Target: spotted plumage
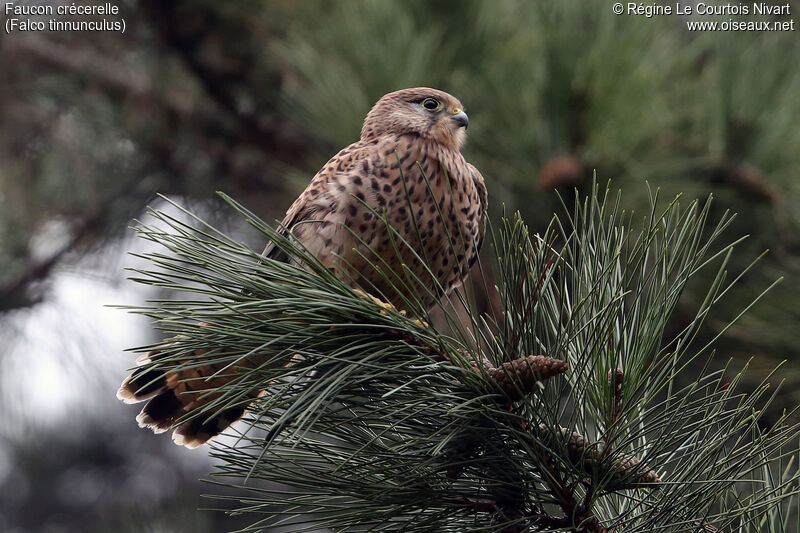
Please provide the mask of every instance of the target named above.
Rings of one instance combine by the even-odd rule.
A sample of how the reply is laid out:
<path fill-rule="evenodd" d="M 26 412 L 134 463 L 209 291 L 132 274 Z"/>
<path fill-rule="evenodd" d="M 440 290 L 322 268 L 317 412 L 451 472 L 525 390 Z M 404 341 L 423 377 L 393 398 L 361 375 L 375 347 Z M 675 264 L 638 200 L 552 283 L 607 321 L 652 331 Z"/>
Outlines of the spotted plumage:
<path fill-rule="evenodd" d="M 380 99 L 366 117 L 360 139 L 339 152 L 325 164 L 289 209 L 281 228 L 302 244 L 343 281 L 402 308 L 411 299 L 427 308 L 460 284 L 477 257 L 484 235 L 487 198 L 483 177 L 461 154 L 468 119 L 459 100 L 444 92 L 428 88 L 411 88 L 389 93 Z M 118 396 L 129 402 L 150 399 L 137 420 L 159 432 L 170 428 L 179 417 L 198 407 L 197 395 L 184 392 L 186 380 L 203 375 L 203 368 L 169 374 L 160 379 L 147 373 L 152 359 L 147 358 L 142 368 L 123 383 Z M 224 413 L 202 424 L 196 421 L 183 422 L 174 432 L 176 442 L 193 447 L 212 439 L 243 413 L 244 408 Z M 268 243 L 263 255 L 281 260 L 279 249 Z M 143 388 L 145 375 L 153 385 Z"/>
<path fill-rule="evenodd" d="M 343 149 L 322 168 L 288 211 L 282 225 L 325 264 L 354 285 L 400 306 L 410 288 L 427 307 L 461 283 L 476 257 L 483 238 L 486 206 L 486 190 L 482 176 L 460 153 L 467 122 L 461 103 L 446 92 L 425 88 L 399 90 L 384 96 L 367 115 L 360 140 Z M 265 255 L 273 254 L 273 248 L 268 244 Z"/>

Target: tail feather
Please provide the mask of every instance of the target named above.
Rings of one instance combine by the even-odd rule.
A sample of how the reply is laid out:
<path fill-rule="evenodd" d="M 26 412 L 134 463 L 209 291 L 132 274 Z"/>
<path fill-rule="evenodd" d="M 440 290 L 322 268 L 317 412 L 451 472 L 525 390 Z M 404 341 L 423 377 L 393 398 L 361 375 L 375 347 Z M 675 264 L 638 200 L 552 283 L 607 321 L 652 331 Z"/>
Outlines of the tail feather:
<path fill-rule="evenodd" d="M 184 413 L 184 405 L 172 390 L 167 390 L 149 400 L 136 418 L 139 426 L 143 428 L 147 427 L 152 428 L 155 433 L 160 433 L 166 431 L 172 427 L 177 419 Z"/>
<path fill-rule="evenodd" d="M 140 367 L 124 380 L 117 393 L 117 397 L 124 402 L 129 404 L 140 402 L 158 395 L 167 389 L 166 377 L 163 371 L 151 368 Z"/>
<path fill-rule="evenodd" d="M 245 411 L 245 406 L 229 408 L 217 414 L 213 418 L 208 419 L 202 415 L 185 422 L 178 426 L 173 433 L 173 440 L 176 444 L 185 446 L 189 448 L 194 448 L 207 442 L 211 439 L 220 434 L 231 425 L 242 417 Z"/>
<path fill-rule="evenodd" d="M 213 414 L 211 410 L 180 423 L 181 418 L 219 399 L 219 394 L 210 392 L 223 386 L 236 376 L 237 367 L 227 368 L 220 364 L 211 363 L 182 369 L 159 368 L 153 364 L 161 353 L 150 352 L 136 360 L 140 367 L 124 380 L 116 395 L 125 403 L 135 403 L 148 400 L 136 418 L 140 427 L 152 429 L 157 434 L 174 428 L 173 439 L 176 444 L 194 448 L 214 438 L 243 416 L 247 405 L 234 406 Z M 207 350 L 197 350 L 186 358 L 195 361 Z M 255 399 L 259 391 L 254 391 L 251 399 Z M 244 363 L 249 366 L 253 361 Z"/>

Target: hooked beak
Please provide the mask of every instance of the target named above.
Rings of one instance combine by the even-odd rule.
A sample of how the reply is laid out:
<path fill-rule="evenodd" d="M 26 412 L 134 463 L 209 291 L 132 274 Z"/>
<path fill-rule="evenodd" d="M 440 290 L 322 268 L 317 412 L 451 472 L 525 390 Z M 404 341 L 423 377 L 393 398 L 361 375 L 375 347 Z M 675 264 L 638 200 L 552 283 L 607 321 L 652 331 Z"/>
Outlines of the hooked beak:
<path fill-rule="evenodd" d="M 468 127 L 469 121 L 468 115 L 464 111 L 459 111 L 459 112 L 451 116 L 451 119 L 456 122 L 457 125 L 466 129 Z"/>

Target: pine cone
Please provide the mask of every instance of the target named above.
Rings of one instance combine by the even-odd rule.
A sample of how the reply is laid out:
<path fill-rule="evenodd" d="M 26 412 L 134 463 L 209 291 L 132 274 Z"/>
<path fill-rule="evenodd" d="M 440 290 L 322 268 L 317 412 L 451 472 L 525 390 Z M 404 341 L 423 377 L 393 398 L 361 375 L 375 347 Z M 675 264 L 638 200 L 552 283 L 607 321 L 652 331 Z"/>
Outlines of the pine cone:
<path fill-rule="evenodd" d="M 630 455 L 623 455 L 614 461 L 612 468 L 612 475 L 611 479 L 615 482 L 613 485 L 617 488 L 627 488 L 627 486 L 634 486 L 639 483 L 645 483 L 660 484 L 662 481 L 656 472 L 650 468 L 647 464 L 641 462 L 637 457 Z M 632 472 L 637 472 L 637 477 L 633 479 L 629 478 Z M 623 482 L 617 487 L 616 482 Z"/>
<path fill-rule="evenodd" d="M 520 400 L 532 392 L 538 381 L 545 380 L 565 372 L 568 367 L 567 363 L 561 360 L 541 355 L 531 355 L 503 363 L 499 368 L 488 369 L 489 376 L 502 391 L 513 401 Z"/>
<path fill-rule="evenodd" d="M 559 187 L 576 187 L 583 183 L 587 173 L 585 167 L 577 157 L 571 156 L 564 156 L 555 158 L 546 163 L 540 170 L 537 185 L 538 189 L 545 190 L 555 189 Z"/>
<path fill-rule="evenodd" d="M 561 427 L 557 431 L 561 442 L 566 442 L 567 451 L 570 461 L 576 465 L 583 465 L 587 472 L 594 471 L 602 467 L 609 476 L 611 482 L 607 484 L 608 488 L 618 489 L 633 488 L 645 483 L 652 484 L 659 484 L 663 482 L 656 472 L 636 457 L 631 455 L 622 455 L 610 462 L 603 456 L 599 446 L 587 443 L 585 438 L 577 432 Z M 540 436 L 550 441 L 554 436 L 552 429 L 541 423 L 538 427 Z"/>

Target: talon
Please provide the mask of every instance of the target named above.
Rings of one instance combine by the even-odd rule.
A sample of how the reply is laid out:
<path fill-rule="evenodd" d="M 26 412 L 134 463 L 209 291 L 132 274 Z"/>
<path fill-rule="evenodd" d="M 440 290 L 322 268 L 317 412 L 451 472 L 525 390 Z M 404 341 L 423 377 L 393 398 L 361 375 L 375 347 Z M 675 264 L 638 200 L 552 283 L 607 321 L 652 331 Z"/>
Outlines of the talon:
<path fill-rule="evenodd" d="M 373 298 L 373 297 L 364 291 L 360 289 L 353 289 L 354 294 L 363 299 L 369 299 Z"/>
<path fill-rule="evenodd" d="M 381 315 L 385 316 L 388 314 L 386 310 L 396 311 L 393 305 L 382 300 L 360 289 L 353 289 L 353 292 L 358 296 L 363 299 L 371 300 L 371 301 L 379 306 L 384 308 L 384 310 L 380 311 Z"/>
<path fill-rule="evenodd" d="M 407 310 L 403 309 L 399 310 L 395 308 L 395 306 L 376 297 L 360 289 L 353 289 L 353 292 L 359 297 L 363 299 L 369 300 L 383 308 L 379 312 L 379 316 L 388 316 L 390 311 L 394 311 L 407 318 L 409 317 Z M 428 328 L 429 324 L 427 322 L 417 319 L 412 319 L 411 322 L 416 325 L 422 328 Z"/>
<path fill-rule="evenodd" d="M 428 328 L 429 324 L 426 322 L 419 319 L 413 318 L 412 317 L 411 322 L 416 325 L 423 328 Z M 405 310 L 403 309 L 398 311 L 400 315 L 404 317 L 409 318 L 409 313 Z"/>

